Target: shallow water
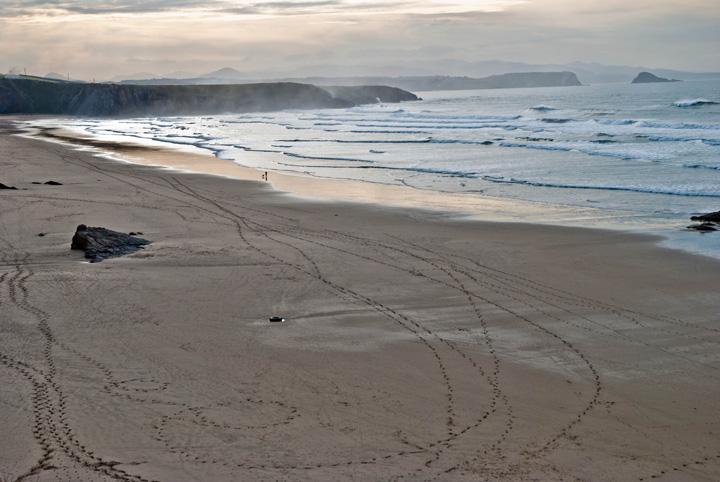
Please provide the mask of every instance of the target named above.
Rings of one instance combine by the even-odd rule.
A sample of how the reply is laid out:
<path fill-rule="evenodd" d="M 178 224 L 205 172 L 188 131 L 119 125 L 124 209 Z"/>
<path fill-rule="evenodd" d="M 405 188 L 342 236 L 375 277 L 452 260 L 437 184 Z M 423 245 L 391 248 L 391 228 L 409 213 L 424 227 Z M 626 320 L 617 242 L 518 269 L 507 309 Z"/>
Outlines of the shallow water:
<path fill-rule="evenodd" d="M 218 157 L 259 169 L 296 171 L 320 177 L 356 179 L 439 191 L 484 193 L 489 195 L 625 213 L 614 218 L 616 224 L 661 232 L 677 227 L 678 232 L 668 232 L 675 246 L 711 254 L 720 253 L 720 236 L 681 232 L 690 214 L 720 209 L 720 80 L 654 84 L 605 84 L 582 87 L 420 93 L 422 102 L 365 106 L 349 109 L 194 117 L 115 120 L 49 120 L 89 134 L 158 141 L 208 150 Z"/>

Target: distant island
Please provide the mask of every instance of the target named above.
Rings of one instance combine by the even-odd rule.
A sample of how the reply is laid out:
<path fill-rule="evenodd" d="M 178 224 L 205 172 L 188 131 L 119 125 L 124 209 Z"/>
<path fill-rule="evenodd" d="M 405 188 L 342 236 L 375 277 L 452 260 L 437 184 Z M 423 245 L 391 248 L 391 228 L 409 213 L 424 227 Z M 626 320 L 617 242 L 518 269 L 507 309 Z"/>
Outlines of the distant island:
<path fill-rule="evenodd" d="M 300 83 L 286 82 L 222 85 L 137 85 L 101 84 L 55 80 L 46 78 L 26 76 L 0 76 L 0 114 L 41 114 L 118 117 L 124 116 L 169 115 L 193 115 L 269 111 L 291 109 L 341 108 L 383 102 L 391 103 L 418 100 L 414 94 L 394 87 L 382 86 L 366 86 L 331 88 Z"/>
<path fill-rule="evenodd" d="M 566 71 L 560 72 L 526 72 L 502 74 L 479 78 L 460 76 L 401 76 L 397 77 L 381 76 L 335 77 L 312 77 L 279 79 L 284 82 L 298 82 L 321 86 L 344 86 L 385 85 L 412 91 L 468 90 L 483 89 L 518 88 L 576 86 L 582 85 L 575 73 Z M 243 81 L 233 79 L 227 69 L 223 69 L 201 77 L 185 79 L 150 79 L 128 80 L 122 82 L 123 84 L 138 85 L 202 85 L 224 83 L 238 83 Z"/>
<path fill-rule="evenodd" d="M 674 79 L 670 79 L 659 77 L 649 72 L 640 72 L 632 81 L 633 84 L 650 83 L 661 83 L 676 82 L 680 82 L 680 80 Z"/>

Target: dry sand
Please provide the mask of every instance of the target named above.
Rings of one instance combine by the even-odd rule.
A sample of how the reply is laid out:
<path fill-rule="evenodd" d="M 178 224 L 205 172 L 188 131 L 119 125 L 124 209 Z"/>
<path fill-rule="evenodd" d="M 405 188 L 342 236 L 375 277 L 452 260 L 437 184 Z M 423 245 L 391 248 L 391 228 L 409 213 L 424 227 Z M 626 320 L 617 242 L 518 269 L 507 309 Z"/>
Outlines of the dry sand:
<path fill-rule="evenodd" d="M 0 480 L 89 480 L 160 481 L 237 480 L 720 480 L 720 321 L 720 262 L 657 247 L 650 237 L 595 230 L 450 220 L 421 211 L 300 200 L 275 191 L 266 184 L 124 164 L 46 142 L 9 135 L 7 124 L 0 138 L 0 181 L 20 188 L 0 193 Z M 75 228 L 80 223 L 142 233 L 154 243 L 134 255 L 90 265 L 68 247 Z M 286 323 L 270 324 L 269 315 L 286 316 Z M 63 186 L 32 185 L 53 178 Z"/>

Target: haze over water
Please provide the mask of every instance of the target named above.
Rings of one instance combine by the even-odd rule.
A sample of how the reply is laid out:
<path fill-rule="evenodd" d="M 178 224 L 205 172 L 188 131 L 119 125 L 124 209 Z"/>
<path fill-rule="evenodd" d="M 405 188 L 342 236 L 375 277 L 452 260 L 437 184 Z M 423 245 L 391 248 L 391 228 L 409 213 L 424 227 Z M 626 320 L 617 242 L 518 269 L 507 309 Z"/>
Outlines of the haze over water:
<path fill-rule="evenodd" d="M 690 214 L 718 210 L 720 201 L 720 80 L 637 85 L 604 84 L 582 87 L 420 93 L 423 101 L 396 105 L 371 105 L 352 109 L 153 119 L 59 121 L 63 125 L 97 135 L 129 136 L 133 138 L 193 146 L 210 151 L 218 157 L 261 169 L 294 171 L 320 177 L 353 179 L 442 191 L 483 193 L 489 195 L 625 213 L 616 222 L 644 227 L 677 223 L 682 227 Z M 672 234 L 679 243 L 704 252 L 713 248 L 698 233 Z"/>

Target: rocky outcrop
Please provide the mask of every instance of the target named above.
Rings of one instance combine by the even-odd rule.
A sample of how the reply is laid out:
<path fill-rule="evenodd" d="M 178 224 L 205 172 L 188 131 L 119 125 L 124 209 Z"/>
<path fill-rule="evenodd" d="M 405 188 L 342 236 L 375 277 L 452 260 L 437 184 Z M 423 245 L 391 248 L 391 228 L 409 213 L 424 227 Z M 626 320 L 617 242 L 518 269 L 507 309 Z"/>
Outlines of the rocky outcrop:
<path fill-rule="evenodd" d="M 670 79 L 659 77 L 649 72 L 640 72 L 635 78 L 632 82 L 633 84 L 650 83 L 658 83 L 677 82 L 681 81 L 674 79 Z"/>
<path fill-rule="evenodd" d="M 720 223 L 720 211 L 715 211 L 717 212 L 713 212 L 701 215 L 696 216 L 692 216 L 690 219 L 693 221 L 708 222 Z"/>
<path fill-rule="evenodd" d="M 352 107 L 361 103 L 377 102 L 377 97 L 386 98 L 386 102 L 417 99 L 413 94 L 386 87 L 367 87 L 347 90 L 338 95 L 313 85 L 288 82 L 224 85 L 130 85 L 65 82 L 34 78 L 0 76 L 0 114 L 41 114 L 124 117 L 131 116 L 196 115 L 304 109 Z"/>
<path fill-rule="evenodd" d="M 5 185 L 7 184 L 0 183 L 0 190 L 17 190 L 17 188 L 13 186 Z"/>
<path fill-rule="evenodd" d="M 81 224 L 77 228 L 71 243 L 71 249 L 76 250 L 83 250 L 86 258 L 93 262 L 99 262 L 108 258 L 126 255 L 135 252 L 151 242 L 150 241 L 123 233 L 100 227 L 90 227 Z"/>
<path fill-rule="evenodd" d="M 692 216 L 690 219 L 699 223 L 698 224 L 694 224 L 686 227 L 689 229 L 702 232 L 712 232 L 720 230 L 720 211 L 718 211 L 696 216 Z"/>
<path fill-rule="evenodd" d="M 417 96 L 409 92 L 396 87 L 380 86 L 324 86 L 323 89 L 327 91 L 335 98 L 356 105 L 369 104 L 381 102 L 384 103 L 394 103 L 419 100 Z"/>
<path fill-rule="evenodd" d="M 688 229 L 703 232 L 711 232 L 718 231 L 718 227 L 716 224 L 712 223 L 699 223 L 701 224 L 696 224 L 687 226 Z"/>

